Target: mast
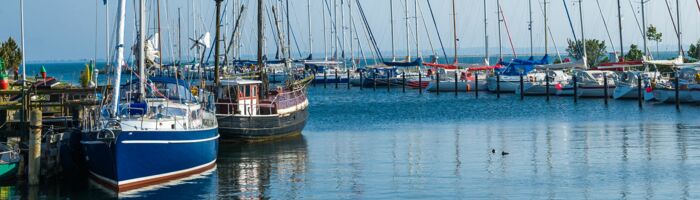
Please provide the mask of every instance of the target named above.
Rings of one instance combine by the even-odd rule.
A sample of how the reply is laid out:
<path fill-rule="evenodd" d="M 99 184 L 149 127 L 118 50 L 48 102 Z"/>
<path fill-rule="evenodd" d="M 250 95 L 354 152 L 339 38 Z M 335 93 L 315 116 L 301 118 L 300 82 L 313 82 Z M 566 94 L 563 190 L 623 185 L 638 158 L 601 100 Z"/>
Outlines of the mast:
<path fill-rule="evenodd" d="M 528 27 L 530 39 L 530 55 L 531 57 L 534 56 L 534 51 L 533 35 L 532 26 L 533 22 L 532 17 L 532 0 L 528 0 L 529 18 Z"/>
<path fill-rule="evenodd" d="M 215 0 L 216 4 L 216 22 L 215 26 L 216 26 L 215 46 L 215 50 L 214 65 L 215 65 L 214 72 L 215 79 L 214 81 L 214 85 L 218 87 L 220 79 L 219 71 L 220 65 L 219 61 L 220 49 L 220 42 L 221 36 L 220 32 L 221 24 L 221 2 L 224 0 Z"/>
<path fill-rule="evenodd" d="M 417 58 L 421 58 L 422 56 L 420 50 L 420 45 L 419 47 L 420 40 L 419 36 L 418 19 L 418 0 L 414 0 L 414 7 L 415 19 L 414 23 L 415 27 L 415 32 L 416 48 Z"/>
<path fill-rule="evenodd" d="M 310 9 L 310 0 L 307 0 L 307 13 L 309 38 L 309 56 L 312 57 L 313 53 L 313 40 L 312 27 Z"/>
<path fill-rule="evenodd" d="M 647 29 L 645 15 L 645 1 L 647 0 L 641 0 L 641 6 L 642 24 L 643 28 L 642 32 L 643 34 L 642 38 L 643 38 L 644 51 L 644 55 L 647 56 L 649 55 L 647 43 L 648 43 L 646 35 L 647 35 Z"/>
<path fill-rule="evenodd" d="M 617 0 L 618 14 L 619 35 L 620 43 L 620 60 L 623 61 L 625 60 L 624 46 L 623 39 L 623 31 L 622 24 L 621 7 L 620 0 Z"/>
<path fill-rule="evenodd" d="M 455 64 L 458 63 L 457 50 L 458 46 L 457 42 L 458 38 L 457 38 L 456 19 L 456 7 L 455 0 L 452 0 L 452 12 L 453 30 L 453 35 L 454 41 L 453 39 L 454 51 L 454 62 Z"/>
<path fill-rule="evenodd" d="M 156 1 L 157 13 L 157 26 L 158 44 L 157 46 L 158 50 L 160 53 L 161 54 L 159 60 L 159 68 L 162 68 L 162 62 L 163 58 L 162 51 L 162 42 L 161 37 L 162 39 L 161 31 L 161 27 L 160 8 L 160 0 L 158 0 Z"/>
<path fill-rule="evenodd" d="M 395 48 L 394 30 L 394 26 L 393 7 L 393 0 L 390 0 L 390 18 L 391 40 L 392 62 L 396 61 Z"/>
<path fill-rule="evenodd" d="M 548 36 L 549 38 L 548 31 L 548 21 L 547 4 L 547 0 L 544 0 L 543 2 L 544 12 L 543 10 L 544 16 L 544 44 L 545 42 L 544 49 L 545 55 L 548 55 Z"/>
<path fill-rule="evenodd" d="M 341 55 L 343 68 L 346 68 L 346 60 L 345 53 L 346 41 L 346 37 L 345 32 L 346 34 L 345 26 L 345 22 L 344 18 L 345 14 L 344 5 L 344 0 L 340 0 L 340 11 L 341 15 L 340 19 L 341 23 Z"/>
<path fill-rule="evenodd" d="M 109 7 L 105 0 L 105 31 L 106 35 L 105 40 L 106 54 L 105 58 L 106 64 L 108 66 L 111 61 L 110 42 L 109 19 Z"/>
<path fill-rule="evenodd" d="M 291 30 L 290 20 L 289 15 L 289 0 L 286 0 L 285 2 L 286 10 L 286 14 L 285 16 L 287 24 L 287 36 L 286 34 L 287 40 L 287 58 L 289 58 L 291 60 L 291 38 L 292 37 L 290 32 Z"/>
<path fill-rule="evenodd" d="M 354 70 L 356 68 L 355 63 L 355 59 L 354 42 L 354 38 L 353 34 L 354 30 L 353 31 L 354 25 L 354 21 L 352 13 L 352 1 L 350 0 L 348 0 L 347 6 L 348 5 L 349 25 L 350 46 L 351 62 L 351 66 Z"/>
<path fill-rule="evenodd" d="M 486 66 L 490 65 L 489 59 L 490 60 L 489 52 L 489 48 L 488 29 L 488 24 L 487 7 L 487 0 L 485 0 L 483 1 L 484 11 L 484 30 L 485 52 L 484 63 Z M 454 0 L 453 0 L 453 4 L 454 2 Z"/>
<path fill-rule="evenodd" d="M 117 58 L 115 66 L 114 64 L 115 70 L 115 74 L 113 96 L 113 106 L 111 115 L 112 119 L 117 117 L 120 90 L 121 80 L 121 70 L 124 64 L 124 29 L 126 4 L 126 0 L 119 0 L 118 15 L 117 46 L 116 44 L 117 50 Z"/>
<path fill-rule="evenodd" d="M 500 0 L 497 0 L 497 6 L 498 24 L 498 36 L 499 54 L 499 62 L 503 60 L 502 43 L 501 23 L 502 22 L 501 13 L 500 15 L 501 11 Z"/>
<path fill-rule="evenodd" d="M 25 48 L 24 29 L 24 4 L 24 0 L 20 0 L 20 18 L 21 30 L 20 28 L 21 36 L 21 41 L 22 61 L 22 82 L 23 86 L 26 86 L 26 59 Z"/>
<path fill-rule="evenodd" d="M 406 42 L 407 56 L 406 60 L 409 61 L 411 60 L 410 40 L 410 35 L 409 33 L 410 27 L 409 23 L 410 21 L 408 17 L 408 0 L 404 0 L 405 16 L 406 38 Z"/>
<path fill-rule="evenodd" d="M 587 57 L 586 43 L 584 29 L 583 19 L 582 0 L 579 0 L 579 8 L 581 32 L 582 43 L 583 57 L 582 57 L 585 69 L 586 68 L 588 68 Z"/>
<path fill-rule="evenodd" d="M 145 0 L 139 0 L 140 4 L 139 27 L 140 25 L 139 32 L 138 42 L 139 54 L 138 60 L 139 66 L 139 75 L 140 81 L 139 85 L 140 99 L 142 102 L 145 98 L 145 85 L 146 81 L 145 72 L 145 43 L 146 23 L 146 5 Z"/>
<path fill-rule="evenodd" d="M 677 24 L 678 34 L 678 44 L 679 54 L 681 57 L 685 54 L 684 53 L 682 45 L 682 37 L 680 13 L 680 9 L 679 0 L 676 0 L 676 6 Z"/>
<path fill-rule="evenodd" d="M 181 15 L 180 8 L 178 8 L 178 65 L 181 65 L 182 59 L 182 55 L 181 32 Z"/>
<path fill-rule="evenodd" d="M 323 28 L 323 36 L 324 54 L 324 61 L 327 61 L 328 59 L 328 51 L 327 40 L 327 36 L 326 31 L 327 33 L 326 24 L 326 5 L 322 6 L 322 10 Z M 324 0 L 324 5 L 326 2 L 326 0 Z"/>
<path fill-rule="evenodd" d="M 257 27 L 258 31 L 257 38 L 258 43 L 257 46 L 257 69 L 255 70 L 262 70 L 263 62 L 263 56 L 264 26 L 264 0 L 258 0 L 258 8 L 257 12 L 258 17 L 257 22 Z"/>

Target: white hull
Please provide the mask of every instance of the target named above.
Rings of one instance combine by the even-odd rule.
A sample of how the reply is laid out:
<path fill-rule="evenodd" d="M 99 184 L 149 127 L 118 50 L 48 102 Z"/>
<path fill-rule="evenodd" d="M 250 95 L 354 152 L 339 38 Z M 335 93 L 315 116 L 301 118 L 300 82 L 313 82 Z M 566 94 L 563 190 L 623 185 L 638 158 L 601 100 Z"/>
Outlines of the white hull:
<path fill-rule="evenodd" d="M 660 102 L 667 103 L 675 103 L 676 101 L 675 90 L 671 89 L 656 89 L 658 90 L 654 90 L 653 95 L 654 93 L 654 98 Z M 690 90 L 680 90 L 679 93 L 679 97 L 680 103 L 690 103 L 694 101 Z"/>
<path fill-rule="evenodd" d="M 638 88 L 637 86 L 630 86 L 626 85 L 624 86 L 620 86 L 616 87 L 613 93 L 613 98 L 616 99 L 639 99 Z M 642 95 L 644 95 L 645 91 L 642 91 Z"/>
<path fill-rule="evenodd" d="M 577 91 L 577 97 L 594 98 L 602 98 L 606 96 L 605 93 L 605 87 L 580 87 L 580 85 Z M 608 97 L 612 97 L 615 89 L 615 86 L 608 86 Z"/>
<path fill-rule="evenodd" d="M 546 85 L 536 84 L 530 84 L 526 83 L 524 86 L 525 95 L 546 95 L 547 93 L 547 87 Z M 552 95 L 557 95 L 557 91 L 556 87 L 553 84 L 549 86 L 549 94 Z M 516 95 L 521 93 L 520 88 L 521 87 L 517 87 L 515 91 Z"/>
<path fill-rule="evenodd" d="M 453 81 L 440 81 L 439 91 L 443 92 L 464 91 L 473 91 L 477 88 L 476 87 L 475 83 L 472 81 L 458 81 L 456 87 L 455 86 L 455 82 Z M 429 85 L 427 86 L 427 90 L 430 92 L 437 92 L 438 90 L 437 86 L 436 81 L 431 81 Z M 480 81 L 479 84 L 478 90 L 481 91 L 487 91 L 488 89 L 487 83 L 484 82 L 486 81 Z"/>
<path fill-rule="evenodd" d="M 520 88 L 520 84 L 519 80 L 508 80 L 512 78 L 507 78 L 506 76 L 502 76 L 500 82 L 500 88 L 498 88 L 497 81 L 495 76 L 492 76 L 487 79 L 488 86 L 488 90 L 492 92 L 508 93 L 512 93 L 515 92 L 516 88 Z"/>

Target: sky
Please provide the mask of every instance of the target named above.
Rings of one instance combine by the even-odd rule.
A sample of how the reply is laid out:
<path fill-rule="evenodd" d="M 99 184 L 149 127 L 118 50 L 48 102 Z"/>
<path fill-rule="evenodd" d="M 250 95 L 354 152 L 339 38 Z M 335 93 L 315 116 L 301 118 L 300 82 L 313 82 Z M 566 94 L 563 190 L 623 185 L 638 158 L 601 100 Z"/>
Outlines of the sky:
<path fill-rule="evenodd" d="M 105 59 L 108 41 L 113 48 L 115 41 L 115 20 L 117 9 L 117 0 L 108 0 L 108 6 L 103 5 L 101 0 L 32 0 L 24 2 L 26 59 L 30 62 L 96 59 Z M 416 43 L 424 57 L 435 54 L 442 55 L 437 32 L 425 0 L 418 0 L 419 6 L 418 23 L 419 43 L 415 39 L 415 27 L 414 0 L 408 0 L 408 5 L 404 5 L 404 0 L 393 0 L 393 8 L 388 0 L 360 0 L 379 47 L 385 57 L 391 56 L 392 42 L 390 11 L 393 9 L 395 51 L 397 56 L 405 56 L 408 48 L 415 55 Z M 178 8 L 181 12 L 182 48 L 184 58 L 195 53 L 188 48 L 193 44 L 188 39 L 207 31 L 214 33 L 213 22 L 215 7 L 214 1 L 169 0 L 161 2 L 161 31 L 163 35 L 164 59 L 177 59 L 177 29 Z M 293 41 L 292 52 L 295 57 L 306 56 L 309 50 L 309 32 L 312 34 L 314 55 L 324 57 L 324 48 L 330 49 L 330 17 L 323 11 L 324 0 L 310 0 L 311 20 L 309 31 L 309 19 L 307 15 L 307 0 L 289 0 L 291 25 L 297 45 Z M 483 55 L 485 43 L 484 34 L 484 0 L 456 0 L 456 18 L 459 55 Z M 609 52 L 614 46 L 619 52 L 619 39 L 617 11 L 617 0 L 583 0 L 584 33 L 586 38 L 593 38 L 606 41 Z M 500 0 L 508 30 L 502 25 L 502 53 L 512 54 L 508 31 L 511 36 L 516 53 L 520 55 L 529 54 L 530 45 L 528 0 Z M 224 0 L 225 7 L 224 34 L 230 37 L 234 22 L 233 4 L 242 4 L 248 6 L 242 25 L 241 55 L 254 55 L 256 46 L 256 0 Z M 549 24 L 553 40 L 549 42 L 550 54 L 555 54 L 557 50 L 564 54 L 567 38 L 573 38 L 562 0 L 548 0 Z M 663 34 L 660 51 L 675 51 L 677 40 L 664 0 L 649 0 L 646 7 L 646 22 L 657 27 Z M 639 0 L 621 0 L 622 13 L 623 41 L 626 50 L 633 42 L 641 47 L 643 41 L 635 15 L 641 21 Z M 453 55 L 452 2 L 448 0 L 429 0 L 433 10 L 437 27 L 448 55 Z M 700 13 L 694 0 L 681 0 L 681 26 L 684 48 L 700 39 Z M 4 0 L 0 5 L 0 39 L 5 40 L 9 37 L 20 39 L 20 0 Z M 544 53 L 544 19 L 542 9 L 543 0 L 532 0 L 533 46 L 535 53 Z M 487 27 L 490 55 L 498 54 L 498 28 L 496 0 L 487 0 Z M 131 47 L 134 42 L 137 1 L 127 0 L 126 46 Z M 356 29 L 362 31 L 359 36 L 362 51 L 370 57 L 370 50 L 356 3 L 352 0 L 352 14 Z M 570 10 L 577 37 L 581 37 L 580 32 L 578 4 L 572 0 L 565 0 Z M 147 1 L 149 35 L 155 31 L 155 1 Z M 266 51 L 272 58 L 276 49 L 271 26 L 268 22 L 266 34 Z M 344 20 L 349 23 L 348 0 L 341 5 L 341 0 L 336 0 L 337 6 L 345 9 Z M 406 43 L 406 8 L 409 14 L 409 39 Z M 109 40 L 106 36 L 105 15 L 109 16 Z M 675 1 L 669 0 L 673 14 L 675 19 Z M 609 38 L 603 23 L 603 17 L 611 34 Z M 655 42 L 649 42 L 649 48 L 655 50 Z M 359 56 L 359 49 L 355 41 L 354 49 Z M 266 0 L 268 6 L 276 3 L 272 0 Z M 326 0 L 332 8 L 335 0 Z M 350 52 L 350 47 L 347 43 L 345 52 Z M 340 28 L 340 13 L 337 24 Z M 324 34 L 327 38 L 324 46 Z M 596 2 L 600 4 L 601 13 Z M 125 54 L 130 55 L 129 48 Z M 346 31 L 348 42 L 350 37 Z M 324 30 L 324 16 L 326 25 Z"/>

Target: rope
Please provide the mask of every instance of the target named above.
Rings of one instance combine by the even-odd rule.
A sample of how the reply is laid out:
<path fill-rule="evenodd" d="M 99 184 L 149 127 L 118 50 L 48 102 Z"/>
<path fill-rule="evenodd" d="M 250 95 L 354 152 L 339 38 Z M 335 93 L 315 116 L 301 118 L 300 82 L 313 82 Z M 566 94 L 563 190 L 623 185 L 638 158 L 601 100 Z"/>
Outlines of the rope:
<path fill-rule="evenodd" d="M 514 58 L 517 58 L 517 56 L 512 39 L 511 33 L 510 33 L 506 18 L 504 14 L 503 15 L 503 10 L 500 4 L 498 5 L 501 11 L 500 14 L 502 16 L 507 33 L 510 45 L 511 45 L 512 53 L 513 51 Z"/>
<path fill-rule="evenodd" d="M 562 0 L 566 13 L 568 20 L 572 33 L 573 37 L 574 37 L 574 41 L 578 41 L 571 18 L 570 13 L 568 7 L 566 3 L 566 0 Z"/>
<path fill-rule="evenodd" d="M 433 10 L 431 4 L 429 0 L 426 0 L 426 1 L 428 5 L 433 23 L 436 31 L 444 57 L 445 61 L 445 63 L 449 63 L 446 52 L 441 35 L 437 26 Z"/>
<path fill-rule="evenodd" d="M 599 0 L 596 0 L 597 7 L 601 18 L 603 22 L 606 33 L 610 42 L 611 47 L 616 57 L 616 61 L 619 55 L 617 53 L 615 49 L 614 43 L 610 34 L 610 32 L 606 21 L 601 9 L 600 5 Z M 635 17 L 636 19 L 636 14 Z M 622 56 L 624 56 L 623 54 Z"/>

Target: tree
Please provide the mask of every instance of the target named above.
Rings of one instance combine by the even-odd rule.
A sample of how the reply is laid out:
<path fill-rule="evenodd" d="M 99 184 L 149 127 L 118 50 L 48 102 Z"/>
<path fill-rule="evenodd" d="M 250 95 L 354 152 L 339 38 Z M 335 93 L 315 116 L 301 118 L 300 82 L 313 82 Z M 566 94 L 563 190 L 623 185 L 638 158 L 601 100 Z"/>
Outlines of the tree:
<path fill-rule="evenodd" d="M 18 69 L 22 59 L 22 54 L 17 44 L 14 39 L 10 37 L 8 40 L 0 45 L 0 56 L 4 62 L 6 69 L 16 70 Z"/>
<path fill-rule="evenodd" d="M 625 58 L 625 60 L 632 61 L 637 61 L 642 60 L 643 52 L 639 49 L 637 45 L 633 44 L 630 47 L 630 49 L 626 55 L 624 56 Z"/>
<path fill-rule="evenodd" d="M 657 32 L 657 28 L 652 25 L 650 25 L 647 29 L 647 34 L 646 36 L 648 40 L 655 41 L 656 43 L 656 48 L 657 56 L 658 58 L 659 48 L 659 43 L 662 42 L 662 38 L 663 34 L 661 32 Z"/>
<path fill-rule="evenodd" d="M 593 67 L 597 66 L 601 63 L 608 62 L 607 56 L 605 56 L 607 47 L 606 46 L 605 41 L 594 39 L 587 39 L 586 42 L 586 49 L 587 61 L 588 67 Z M 568 46 L 566 50 L 569 54 L 569 56 L 577 60 L 581 60 L 583 56 L 581 52 L 582 48 L 582 42 L 579 40 L 576 41 L 568 40 Z"/>
<path fill-rule="evenodd" d="M 688 56 L 696 59 L 700 59 L 700 52 L 698 48 L 700 48 L 700 40 L 699 40 L 695 43 L 697 44 L 691 44 L 689 49 L 687 53 L 688 53 Z"/>

